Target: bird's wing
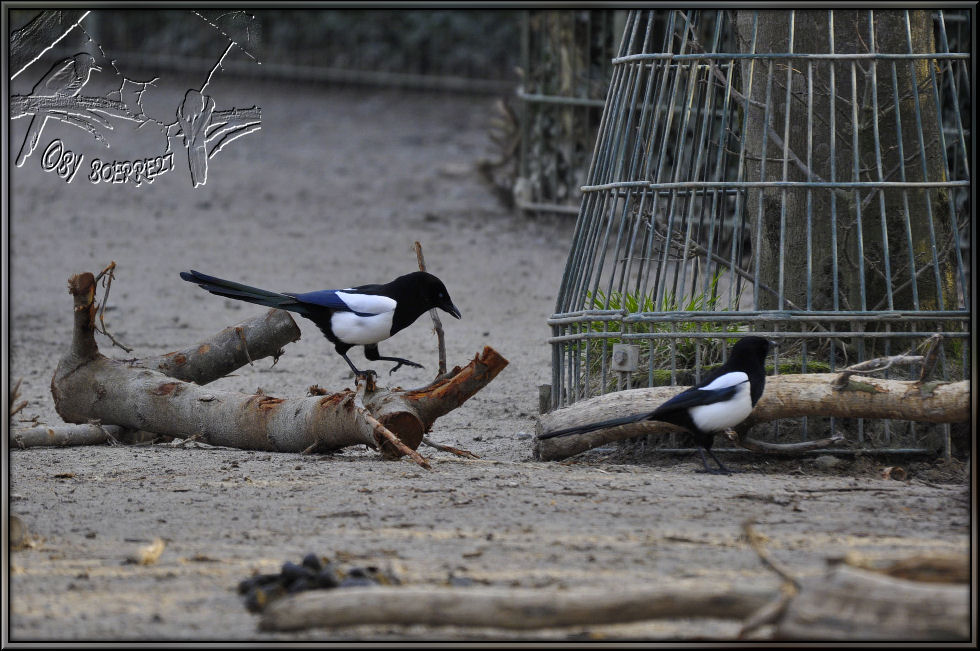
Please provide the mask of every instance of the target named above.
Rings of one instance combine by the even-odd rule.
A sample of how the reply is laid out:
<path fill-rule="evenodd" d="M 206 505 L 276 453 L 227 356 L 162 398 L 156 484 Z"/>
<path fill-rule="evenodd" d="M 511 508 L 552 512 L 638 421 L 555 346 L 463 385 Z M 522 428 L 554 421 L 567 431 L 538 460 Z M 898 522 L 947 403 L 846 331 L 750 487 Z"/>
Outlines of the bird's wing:
<path fill-rule="evenodd" d="M 368 295 L 338 290 L 321 290 L 300 294 L 289 294 L 299 301 L 338 311 L 351 312 L 359 316 L 372 316 L 393 311 L 396 306 L 396 301 L 388 297 L 379 295 Z"/>
<path fill-rule="evenodd" d="M 339 291 L 335 293 L 341 298 L 351 311 L 361 314 L 377 315 L 394 311 L 397 306 L 397 302 L 393 298 L 378 294 L 366 294 L 358 292 Z"/>
<path fill-rule="evenodd" d="M 747 373 L 735 371 L 722 374 L 704 386 L 689 389 L 679 394 L 661 405 L 653 412 L 653 416 L 682 409 L 712 404 L 731 399 L 735 394 L 739 386 L 749 381 Z"/>

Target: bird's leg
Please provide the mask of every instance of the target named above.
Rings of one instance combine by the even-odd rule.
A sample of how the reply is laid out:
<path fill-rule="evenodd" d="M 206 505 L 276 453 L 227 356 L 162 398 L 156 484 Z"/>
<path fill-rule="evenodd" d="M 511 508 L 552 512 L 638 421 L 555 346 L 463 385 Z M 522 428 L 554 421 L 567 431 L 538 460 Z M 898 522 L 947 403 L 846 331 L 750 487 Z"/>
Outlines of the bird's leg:
<path fill-rule="evenodd" d="M 424 366 L 418 363 L 406 359 L 395 357 L 381 356 L 378 349 L 377 345 L 365 345 L 365 356 L 368 360 L 375 361 L 390 361 L 399 362 L 389 372 L 390 375 L 404 365 L 420 368 L 424 368 Z"/>
<path fill-rule="evenodd" d="M 371 376 L 375 376 L 378 374 L 373 370 L 369 369 L 364 371 L 359 370 L 352 362 L 349 358 L 346 353 L 349 347 L 342 348 L 341 346 L 335 346 L 335 348 L 338 352 L 348 364 L 357 378 L 363 377 L 367 379 Z"/>
<path fill-rule="evenodd" d="M 707 452 L 718 465 L 718 469 L 713 469 L 708 466 L 707 460 L 705 454 L 706 449 L 699 446 L 698 449 L 702 461 L 704 466 L 704 472 L 710 474 L 733 474 L 734 471 L 726 467 L 714 454 L 709 448 Z"/>

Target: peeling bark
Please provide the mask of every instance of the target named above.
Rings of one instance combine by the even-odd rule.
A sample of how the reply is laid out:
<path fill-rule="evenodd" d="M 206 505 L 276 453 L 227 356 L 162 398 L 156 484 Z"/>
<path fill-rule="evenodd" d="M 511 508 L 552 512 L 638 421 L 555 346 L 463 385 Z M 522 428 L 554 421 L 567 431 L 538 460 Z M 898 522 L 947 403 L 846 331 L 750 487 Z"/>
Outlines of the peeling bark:
<path fill-rule="evenodd" d="M 69 423 L 99 422 L 181 438 L 196 436 L 207 444 L 247 449 L 284 451 L 327 450 L 360 444 L 378 448 L 389 458 L 413 453 L 436 418 L 456 408 L 491 381 L 508 362 L 488 346 L 467 367 L 459 368 L 425 388 L 409 391 L 359 387 L 358 392 L 349 389 L 323 396 L 290 398 L 212 390 L 165 375 L 159 367 L 204 381 L 224 374 L 263 352 L 278 351 L 282 336 L 292 336 L 289 324 L 280 322 L 267 329 L 229 328 L 212 338 L 210 348 L 200 345 L 184 352 L 140 362 L 109 359 L 100 353 L 94 339 L 95 283 L 90 272 L 71 277 L 68 287 L 74 299 L 75 323 L 71 347 L 59 362 L 51 384 L 56 410 Z M 178 354 L 187 357 L 182 364 L 175 364 Z M 280 317 L 270 313 L 266 321 L 278 321 Z M 422 457 L 412 454 L 424 466 Z"/>
<path fill-rule="evenodd" d="M 850 378 L 842 389 L 833 387 L 840 374 L 798 374 L 767 377 L 764 394 L 748 419 L 738 428 L 743 431 L 755 424 L 785 418 L 808 416 L 850 418 L 886 418 L 939 423 L 968 421 L 969 417 L 970 388 L 968 381 L 923 383 L 872 378 Z M 654 387 L 616 392 L 581 401 L 563 409 L 540 416 L 535 429 L 538 437 L 557 430 L 637 413 L 651 412 L 662 403 L 682 391 L 685 387 Z M 654 421 L 641 422 L 575 435 L 535 440 L 535 457 L 541 460 L 562 459 L 611 442 L 642 435 L 684 431 L 674 426 Z M 742 444 L 754 442 L 743 440 Z"/>

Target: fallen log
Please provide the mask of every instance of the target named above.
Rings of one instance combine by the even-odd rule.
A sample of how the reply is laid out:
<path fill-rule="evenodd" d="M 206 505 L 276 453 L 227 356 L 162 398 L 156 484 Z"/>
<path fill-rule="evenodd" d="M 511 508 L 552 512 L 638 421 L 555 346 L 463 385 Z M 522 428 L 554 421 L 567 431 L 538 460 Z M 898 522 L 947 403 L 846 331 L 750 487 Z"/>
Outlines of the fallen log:
<path fill-rule="evenodd" d="M 897 641 L 968 641 L 970 634 L 970 587 L 968 583 L 950 584 L 909 581 L 840 564 L 831 568 L 826 575 L 801 579 L 800 593 L 788 601 L 786 608 L 777 619 L 775 637 L 782 640 Z"/>
<path fill-rule="evenodd" d="M 744 522 L 743 530 L 750 545 L 764 564 L 783 579 L 781 595 L 761 608 L 744 622 L 738 638 L 743 639 L 763 626 L 776 625 L 770 636 L 778 640 L 897 641 L 968 641 L 971 627 L 970 557 L 965 554 L 932 554 L 889 560 L 874 560 L 850 550 L 842 559 L 828 559 L 829 569 L 822 575 L 798 578 L 770 556 L 751 522 Z"/>
<path fill-rule="evenodd" d="M 334 590 L 313 590 L 283 597 L 267 606 L 259 623 L 260 629 L 282 631 L 322 627 L 329 628 L 369 624 L 480 627 L 518 630 L 615 624 L 656 619 L 709 617 L 719 619 L 741 619 L 758 610 L 773 597 L 774 592 L 757 589 L 717 589 L 680 591 L 661 588 L 630 589 L 607 592 L 592 590 L 568 591 L 472 587 L 456 588 L 400 586 L 375 586 Z"/>
<path fill-rule="evenodd" d="M 21 448 L 45 446 L 67 446 L 96 445 L 104 443 L 112 439 L 117 439 L 123 435 L 124 429 L 117 426 L 86 423 L 82 424 L 70 424 L 50 426 L 38 426 L 27 428 L 10 429 L 9 437 L 11 446 Z"/>
<path fill-rule="evenodd" d="M 360 381 L 356 392 L 349 389 L 329 395 L 299 398 L 282 398 L 266 395 L 210 390 L 169 376 L 136 360 L 119 361 L 101 355 L 93 335 L 96 309 L 94 276 L 88 272 L 71 277 L 69 284 L 75 311 L 73 336 L 70 349 L 61 359 L 50 384 L 57 412 L 67 423 L 99 422 L 181 438 L 195 436 L 204 443 L 236 448 L 295 452 L 333 449 L 360 444 L 380 449 L 387 458 L 410 454 L 421 465 L 426 465 L 415 450 L 436 419 L 455 408 L 488 384 L 508 362 L 488 346 L 464 368 L 457 367 L 428 387 L 409 391 L 382 389 Z M 201 369 L 198 379 L 214 376 L 219 371 L 227 372 L 243 356 L 214 355 L 209 351 L 189 350 L 185 354 L 189 361 L 176 366 Z M 228 328 L 216 338 L 225 340 L 248 334 Z M 192 358 L 202 354 L 208 363 L 199 363 Z M 289 327 L 278 327 L 272 331 L 289 333 Z M 246 344 L 249 357 L 259 354 Z"/>
<path fill-rule="evenodd" d="M 834 386 L 840 374 L 774 375 L 767 378 L 764 394 L 749 417 L 739 428 L 746 429 L 755 424 L 786 418 L 806 416 L 853 418 L 885 418 L 940 423 L 969 421 L 970 386 L 968 381 L 952 382 L 915 382 L 862 377 L 858 379 L 851 377 L 841 389 Z M 580 434 L 548 438 L 548 433 L 574 426 L 650 411 L 682 391 L 685 387 L 654 387 L 615 392 L 577 402 L 568 407 L 539 416 L 533 453 L 538 460 L 558 460 L 615 441 L 648 434 L 659 434 L 683 430 L 665 423 L 646 421 Z M 759 444 L 743 438 L 740 443 Z"/>
<path fill-rule="evenodd" d="M 334 590 L 313 590 L 283 597 L 266 606 L 259 624 L 260 630 L 283 631 L 365 625 L 444 626 L 524 630 L 609 625 L 653 620 L 703 618 L 744 620 L 741 638 L 765 625 L 776 625 L 768 637 L 778 640 L 860 640 L 961 641 L 969 639 L 969 584 L 943 584 L 908 581 L 842 565 L 830 569 L 826 575 L 802 579 L 797 590 L 783 592 L 743 587 L 699 589 L 642 588 L 613 591 L 591 590 L 566 591 L 498 588 L 453 588 L 410 586 L 380 586 Z"/>

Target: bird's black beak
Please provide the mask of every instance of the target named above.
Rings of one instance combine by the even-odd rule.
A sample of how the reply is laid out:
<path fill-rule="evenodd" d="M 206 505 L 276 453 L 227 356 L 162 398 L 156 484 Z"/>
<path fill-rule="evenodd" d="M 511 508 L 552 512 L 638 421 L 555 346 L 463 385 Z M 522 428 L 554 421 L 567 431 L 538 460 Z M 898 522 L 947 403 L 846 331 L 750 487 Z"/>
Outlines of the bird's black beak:
<path fill-rule="evenodd" d="M 459 310 L 451 301 L 448 301 L 439 307 L 456 318 L 461 320 L 461 314 Z"/>

